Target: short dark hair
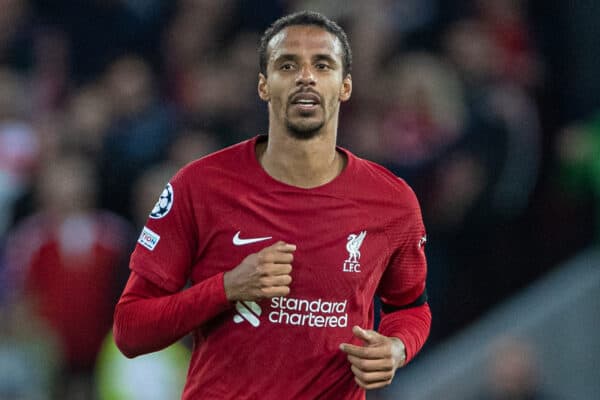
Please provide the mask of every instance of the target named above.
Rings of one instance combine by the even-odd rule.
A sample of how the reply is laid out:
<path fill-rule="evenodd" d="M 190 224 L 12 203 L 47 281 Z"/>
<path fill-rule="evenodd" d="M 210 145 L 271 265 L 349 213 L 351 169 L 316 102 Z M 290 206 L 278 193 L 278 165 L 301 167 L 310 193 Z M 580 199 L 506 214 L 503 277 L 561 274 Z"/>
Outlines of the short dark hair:
<path fill-rule="evenodd" d="M 260 41 L 258 53 L 259 53 L 259 62 L 260 72 L 267 77 L 267 72 L 268 56 L 267 51 L 268 45 L 272 38 L 285 28 L 292 26 L 317 26 L 336 36 L 342 44 L 343 50 L 342 60 L 343 66 L 343 75 L 345 76 L 351 72 L 352 60 L 352 53 L 346 33 L 338 24 L 320 13 L 311 11 L 300 11 L 277 19 L 264 33 Z"/>

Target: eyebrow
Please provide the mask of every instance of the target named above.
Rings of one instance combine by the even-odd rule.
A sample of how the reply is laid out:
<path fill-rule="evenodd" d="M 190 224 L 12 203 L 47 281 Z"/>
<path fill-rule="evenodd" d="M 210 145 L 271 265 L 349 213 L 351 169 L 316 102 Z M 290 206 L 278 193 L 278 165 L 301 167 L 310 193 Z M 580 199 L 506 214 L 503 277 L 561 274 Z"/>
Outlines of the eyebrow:
<path fill-rule="evenodd" d="M 311 61 L 326 61 L 335 66 L 338 66 L 339 63 L 329 54 L 317 54 L 311 57 Z M 287 61 L 297 61 L 298 57 L 296 54 L 290 53 L 285 53 L 280 55 L 274 60 L 274 64 L 275 64 Z"/>
<path fill-rule="evenodd" d="M 297 58 L 297 56 L 293 54 L 280 54 L 274 61 L 274 63 L 277 63 L 285 61 L 295 61 Z"/>
<path fill-rule="evenodd" d="M 313 60 L 318 61 L 319 61 L 323 60 L 328 62 L 333 65 L 337 66 L 339 64 L 338 63 L 331 55 L 327 54 L 318 54 L 314 56 L 313 55 Z"/>

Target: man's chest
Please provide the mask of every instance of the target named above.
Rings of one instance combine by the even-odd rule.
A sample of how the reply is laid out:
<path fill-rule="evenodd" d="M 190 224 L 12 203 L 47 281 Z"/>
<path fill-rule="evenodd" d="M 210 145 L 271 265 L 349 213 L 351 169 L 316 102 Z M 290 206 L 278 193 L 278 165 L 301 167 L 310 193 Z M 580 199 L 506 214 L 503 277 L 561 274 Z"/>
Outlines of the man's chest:
<path fill-rule="evenodd" d="M 209 229 L 201 229 L 196 263 L 192 271 L 193 281 L 200 281 L 217 273 L 233 269 L 247 256 L 280 240 L 297 245 L 294 255 L 291 291 L 310 298 L 324 296 L 335 292 L 344 296 L 366 291 L 373 293 L 389 258 L 389 244 L 380 210 L 374 205 L 324 196 L 288 197 L 275 194 L 267 194 L 262 196 L 248 196 L 236 199 L 228 205 L 226 199 L 222 201 L 219 208 L 211 215 Z"/>

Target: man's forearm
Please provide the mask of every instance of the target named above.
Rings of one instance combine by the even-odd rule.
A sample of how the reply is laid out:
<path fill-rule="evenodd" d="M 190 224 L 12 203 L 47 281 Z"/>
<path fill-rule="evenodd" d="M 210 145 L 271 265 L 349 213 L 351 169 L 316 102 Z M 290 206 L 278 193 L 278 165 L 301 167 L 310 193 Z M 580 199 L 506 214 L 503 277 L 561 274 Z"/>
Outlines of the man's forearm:
<path fill-rule="evenodd" d="M 431 323 L 431 314 L 429 305 L 426 303 L 419 306 L 395 311 L 388 313 L 382 313 L 382 317 L 378 331 L 383 335 L 390 337 L 396 337 L 400 339 L 406 348 L 406 357 L 405 364 L 409 362 L 420 351 L 429 335 Z"/>
<path fill-rule="evenodd" d="M 177 341 L 204 323 L 230 307 L 230 303 L 226 299 L 223 287 L 223 275 L 219 274 L 180 292 L 172 294 L 148 281 L 133 271 L 115 311 L 113 330 L 115 341 L 120 350 L 128 357 L 133 357 L 162 349 Z"/>

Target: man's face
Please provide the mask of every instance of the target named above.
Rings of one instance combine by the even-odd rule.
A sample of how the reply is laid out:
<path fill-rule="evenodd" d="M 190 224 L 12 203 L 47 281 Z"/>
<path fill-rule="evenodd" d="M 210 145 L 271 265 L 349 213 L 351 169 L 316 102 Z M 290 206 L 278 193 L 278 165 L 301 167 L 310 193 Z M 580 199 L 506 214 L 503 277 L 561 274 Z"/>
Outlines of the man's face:
<path fill-rule="evenodd" d="M 351 91 L 351 76 L 343 77 L 343 48 L 338 38 L 324 29 L 314 26 L 291 26 L 284 29 L 272 38 L 268 47 L 267 77 L 259 75 L 259 94 L 262 99 L 269 102 L 270 121 L 281 126 L 296 138 L 308 139 L 318 135 L 322 128 L 338 115 L 339 103 L 349 99 Z"/>

